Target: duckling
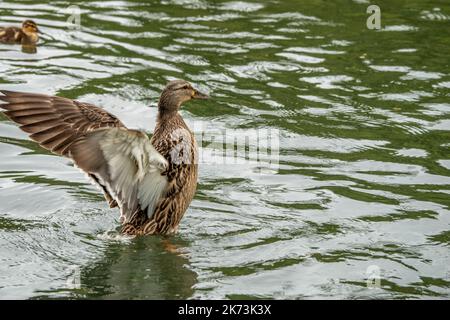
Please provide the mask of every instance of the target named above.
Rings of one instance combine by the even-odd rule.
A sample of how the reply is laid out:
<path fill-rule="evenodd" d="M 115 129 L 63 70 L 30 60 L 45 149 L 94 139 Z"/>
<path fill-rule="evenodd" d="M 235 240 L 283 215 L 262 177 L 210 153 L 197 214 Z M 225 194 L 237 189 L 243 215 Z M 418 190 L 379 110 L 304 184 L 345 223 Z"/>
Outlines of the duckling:
<path fill-rule="evenodd" d="M 7 28 L 0 27 L 0 42 L 5 43 L 16 43 L 24 45 L 34 45 L 38 42 L 39 38 L 38 34 L 39 30 L 35 22 L 31 20 L 25 20 L 22 24 L 22 28 L 14 27 L 5 27 Z"/>
<path fill-rule="evenodd" d="M 37 142 L 44 148 L 56 154 L 68 157 L 102 190 L 110 207 L 119 207 L 121 215 L 122 233 L 129 235 L 172 234 L 176 232 L 179 224 L 196 191 L 198 170 L 197 145 L 193 134 L 178 112 L 182 104 L 192 99 L 205 99 L 209 97 L 196 89 L 188 82 L 183 80 L 175 80 L 168 83 L 162 92 L 159 100 L 156 126 L 151 141 L 144 132 L 127 128 L 118 118 L 99 107 L 61 97 L 1 90 L 0 100 L 6 102 L 0 105 L 7 117 L 20 125 L 21 129 L 30 134 L 30 138 Z"/>

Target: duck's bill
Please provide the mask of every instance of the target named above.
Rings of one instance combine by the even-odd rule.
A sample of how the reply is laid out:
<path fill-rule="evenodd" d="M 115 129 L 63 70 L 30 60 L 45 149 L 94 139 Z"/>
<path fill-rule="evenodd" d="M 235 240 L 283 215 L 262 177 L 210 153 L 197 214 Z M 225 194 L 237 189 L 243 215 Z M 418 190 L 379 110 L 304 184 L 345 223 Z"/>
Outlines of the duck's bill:
<path fill-rule="evenodd" d="M 193 99 L 209 99 L 209 96 L 208 95 L 201 92 L 197 90 L 194 90 L 194 92 L 192 96 Z"/>

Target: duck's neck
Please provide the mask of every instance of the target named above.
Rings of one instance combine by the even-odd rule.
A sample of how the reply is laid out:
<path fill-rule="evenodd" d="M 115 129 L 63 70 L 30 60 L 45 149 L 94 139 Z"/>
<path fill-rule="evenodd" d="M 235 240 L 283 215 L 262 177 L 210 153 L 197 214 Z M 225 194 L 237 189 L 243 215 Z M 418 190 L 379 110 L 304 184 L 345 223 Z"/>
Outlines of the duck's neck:
<path fill-rule="evenodd" d="M 188 128 L 182 117 L 177 110 L 170 111 L 166 110 L 161 110 L 161 108 L 158 112 L 155 130 L 155 134 L 158 133 L 171 132 L 181 128 L 185 129 L 189 129 Z"/>
<path fill-rule="evenodd" d="M 23 35 L 21 41 L 22 44 L 27 45 L 35 45 L 37 42 L 39 38 L 37 33 L 29 33 L 22 31 Z"/>
<path fill-rule="evenodd" d="M 165 123 L 170 122 L 170 121 L 179 117 L 180 117 L 178 110 L 168 109 L 170 110 L 159 108 L 157 118 L 157 122 L 160 123 Z"/>

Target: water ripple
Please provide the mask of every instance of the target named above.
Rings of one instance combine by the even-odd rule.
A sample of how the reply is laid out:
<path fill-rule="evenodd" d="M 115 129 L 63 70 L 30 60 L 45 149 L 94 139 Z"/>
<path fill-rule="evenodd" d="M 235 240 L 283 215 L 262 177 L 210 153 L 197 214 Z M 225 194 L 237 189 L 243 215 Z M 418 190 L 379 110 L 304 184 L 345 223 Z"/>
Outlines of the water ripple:
<path fill-rule="evenodd" d="M 202 164 L 200 170 L 198 192 L 175 238 L 149 237 L 125 240 L 118 234 L 118 213 L 106 207 L 101 195 L 67 159 L 53 156 L 29 140 L 26 135 L 0 113 L 0 296 L 11 298 L 134 298 L 138 299 L 223 298 L 449 298 L 450 165 L 448 135 L 450 124 L 448 53 L 449 30 L 443 26 L 449 17 L 450 7 L 442 2 L 434 8 L 414 0 L 408 8 L 392 11 L 381 31 L 365 29 L 367 0 L 331 3 L 291 1 L 167 0 L 146 2 L 118 1 L 88 1 L 81 4 L 81 30 L 69 30 L 67 3 L 8 2 L 0 4 L 1 25 L 18 24 L 26 18 L 34 18 L 43 33 L 36 54 L 23 53 L 20 46 L 0 44 L 0 89 L 57 94 L 102 106 L 123 120 L 127 126 L 151 131 L 154 126 L 159 92 L 169 79 L 184 77 L 213 96 L 203 107 L 194 103 L 183 105 L 181 113 L 192 128 L 204 128 L 208 134 L 220 132 L 230 139 L 243 136 L 253 129 L 277 129 L 280 135 L 279 168 L 263 168 L 255 161 L 242 164 Z M 373 289 L 367 287 L 368 270 L 375 266 L 381 275 L 381 287 Z M 80 270 L 82 290 L 68 287 L 67 280 L 75 270 Z M 211 145 L 204 144 L 199 151 L 208 155 Z M 249 149 L 248 158 L 258 158 L 257 152 Z M 232 161 L 228 152 L 223 159 Z"/>

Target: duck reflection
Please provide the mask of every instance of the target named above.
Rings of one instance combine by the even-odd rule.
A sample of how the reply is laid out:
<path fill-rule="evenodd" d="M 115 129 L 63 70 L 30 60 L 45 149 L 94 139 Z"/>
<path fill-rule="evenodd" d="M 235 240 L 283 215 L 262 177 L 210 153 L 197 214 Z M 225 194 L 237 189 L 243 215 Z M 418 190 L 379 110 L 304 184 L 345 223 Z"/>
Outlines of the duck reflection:
<path fill-rule="evenodd" d="M 81 270 L 80 277 L 81 291 L 86 298 L 127 299 L 185 299 L 193 296 L 193 287 L 197 280 L 196 273 L 188 269 L 189 259 L 182 253 L 183 243 L 173 238 L 155 237 L 141 237 L 134 239 L 129 243 L 113 243 L 108 246 L 102 260 Z"/>
<path fill-rule="evenodd" d="M 29 54 L 33 54 L 37 53 L 37 46 L 33 44 L 27 44 L 29 45 L 23 44 L 22 45 L 22 52 L 25 53 Z"/>

